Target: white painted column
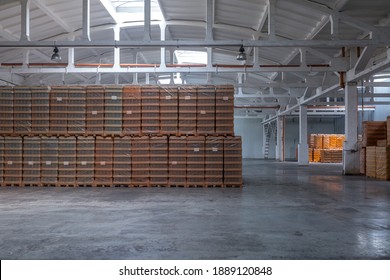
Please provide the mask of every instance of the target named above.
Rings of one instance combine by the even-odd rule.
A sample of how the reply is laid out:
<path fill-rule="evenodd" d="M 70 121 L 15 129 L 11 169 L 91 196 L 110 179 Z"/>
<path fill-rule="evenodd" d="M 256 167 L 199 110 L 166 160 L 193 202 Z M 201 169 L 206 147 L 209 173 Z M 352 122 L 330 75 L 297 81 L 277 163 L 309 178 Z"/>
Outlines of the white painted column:
<path fill-rule="evenodd" d="M 161 47 L 160 60 L 160 68 L 166 69 L 166 49 L 165 47 Z M 165 41 L 166 39 L 166 24 L 165 22 L 160 24 L 160 39 L 161 41 Z"/>
<path fill-rule="evenodd" d="M 83 15 L 82 21 L 83 27 L 82 34 L 82 38 L 89 41 L 91 40 L 90 37 L 90 0 L 83 0 L 83 4 L 82 17 Z"/>
<path fill-rule="evenodd" d="M 116 47 L 114 49 L 114 68 L 120 68 L 120 48 Z M 116 41 L 120 41 L 120 30 L 119 26 L 115 26 L 113 30 L 114 32 L 114 40 Z"/>
<path fill-rule="evenodd" d="M 213 39 L 213 34 L 214 16 L 214 0 L 207 0 L 207 8 L 206 13 L 207 17 L 206 22 L 206 40 L 212 41 Z"/>
<path fill-rule="evenodd" d="M 151 39 L 151 0 L 144 0 L 144 40 L 146 41 L 150 41 Z"/>
<path fill-rule="evenodd" d="M 358 101 L 357 82 L 352 82 L 354 83 L 349 82 L 345 89 L 345 128 L 346 140 L 343 147 L 343 174 L 348 175 L 356 175 L 360 173 L 360 166 L 359 168 L 360 157 L 357 144 L 358 138 Z"/>
<path fill-rule="evenodd" d="M 308 136 L 307 123 L 307 106 L 305 105 L 300 105 L 299 120 L 299 134 L 298 155 L 298 164 L 301 165 L 307 165 L 309 164 L 308 157 L 308 141 L 307 134 Z"/>
<path fill-rule="evenodd" d="M 276 159 L 282 161 L 284 161 L 284 153 L 283 149 L 284 149 L 283 145 L 284 139 L 284 116 L 279 116 L 277 119 L 277 132 L 276 151 Z"/>
<path fill-rule="evenodd" d="M 21 0 L 21 33 L 20 40 L 23 41 L 29 41 L 30 39 L 30 1 L 28 0 Z"/>

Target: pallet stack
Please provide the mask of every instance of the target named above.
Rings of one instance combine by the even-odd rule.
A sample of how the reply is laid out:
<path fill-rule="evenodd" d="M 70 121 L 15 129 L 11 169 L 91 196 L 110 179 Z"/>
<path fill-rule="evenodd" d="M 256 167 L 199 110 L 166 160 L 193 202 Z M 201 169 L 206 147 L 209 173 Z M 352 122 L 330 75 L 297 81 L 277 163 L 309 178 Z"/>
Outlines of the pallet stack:
<path fill-rule="evenodd" d="M 70 135 L 84 135 L 86 132 L 86 87 L 79 87 L 73 86 L 68 88 L 67 109 L 67 133 Z"/>
<path fill-rule="evenodd" d="M 150 186 L 150 157 L 149 136 L 143 136 L 141 137 L 135 137 L 131 139 L 132 146 L 131 148 L 132 152 L 131 156 L 131 160 L 132 168 L 131 166 L 132 178 L 132 185 L 139 186 Z"/>
<path fill-rule="evenodd" d="M 186 173 L 187 181 L 186 186 L 204 186 L 205 160 L 205 136 L 188 136 L 187 139 L 187 148 L 186 153 L 187 157 L 186 162 Z"/>
<path fill-rule="evenodd" d="M 215 86 L 206 85 L 204 86 L 199 86 L 197 89 L 197 135 L 211 135 L 215 134 L 215 93 Z"/>
<path fill-rule="evenodd" d="M 39 137 L 23 137 L 23 176 L 22 180 L 24 185 L 39 186 L 41 179 L 40 169 L 41 157 L 41 141 Z"/>
<path fill-rule="evenodd" d="M 76 180 L 77 170 L 77 141 L 75 136 L 67 137 L 61 136 L 63 137 L 59 137 L 58 142 L 58 180 L 57 182 L 58 186 L 76 186 L 77 184 Z"/>
<path fill-rule="evenodd" d="M 96 136 L 100 135 L 104 135 L 104 112 L 105 90 L 103 86 L 88 86 L 86 89 L 86 130 L 88 135 L 92 135 Z"/>
<path fill-rule="evenodd" d="M 141 89 L 141 111 L 142 115 L 141 119 L 142 129 L 142 133 L 145 135 L 158 135 L 160 132 L 160 122 L 159 124 L 160 108 L 159 106 L 160 102 L 160 92 L 159 87 L 155 86 L 143 86 Z"/>
<path fill-rule="evenodd" d="M 80 135 L 77 139 L 77 150 L 76 157 L 77 161 L 76 168 L 76 179 L 77 185 L 82 186 L 91 186 L 94 184 L 94 180 L 95 146 L 95 138 L 90 136 L 86 137 Z"/>
<path fill-rule="evenodd" d="M 123 86 L 123 98 L 122 102 L 123 108 L 122 114 L 123 130 L 123 135 L 141 135 L 141 88 L 138 86 Z"/>
<path fill-rule="evenodd" d="M 0 185 L 2 186 L 4 183 L 4 178 L 3 180 L 4 174 L 4 137 L 0 136 Z"/>
<path fill-rule="evenodd" d="M 46 185 L 56 185 L 58 181 L 57 182 L 58 174 L 58 151 L 59 153 L 58 138 L 56 137 L 42 137 L 41 140 L 41 184 Z"/>
<path fill-rule="evenodd" d="M 197 91 L 196 87 L 188 87 L 190 86 L 185 87 L 181 86 L 178 90 L 179 90 L 179 105 L 178 110 L 179 114 L 178 133 L 181 135 L 195 135 L 197 132 Z"/>
<path fill-rule="evenodd" d="M 9 135 L 13 134 L 13 125 L 14 127 L 13 120 L 13 88 L 11 87 L 0 87 L 0 131 L 1 135 Z"/>
<path fill-rule="evenodd" d="M 68 87 L 64 86 L 57 86 L 51 88 L 50 95 L 50 126 L 49 135 L 55 135 L 60 136 L 68 134 L 67 127 L 67 121 L 68 123 L 67 114 Z"/>
<path fill-rule="evenodd" d="M 157 186 L 168 186 L 168 141 L 167 136 L 154 136 L 150 138 L 150 166 L 149 164 L 150 172 L 150 185 Z"/>
<path fill-rule="evenodd" d="M 36 87 L 31 87 L 31 92 L 32 98 L 31 102 L 32 124 L 32 135 L 46 135 L 49 133 L 50 123 L 50 99 L 49 94 L 50 90 L 49 87 L 38 86 Z"/>
<path fill-rule="evenodd" d="M 30 87 L 18 86 L 14 88 L 13 108 L 14 133 L 18 135 L 30 135 L 32 127 L 31 110 L 31 92 Z"/>
<path fill-rule="evenodd" d="M 113 136 L 116 135 L 122 135 L 122 87 L 116 86 L 106 86 L 105 89 L 104 115 L 104 134 Z"/>
<path fill-rule="evenodd" d="M 171 86 L 164 86 L 160 88 L 160 133 L 164 135 L 176 135 L 178 128 L 178 91 L 177 87 Z"/>
<path fill-rule="evenodd" d="M 234 91 L 232 86 L 190 86 L 184 85 L 179 87 L 171 86 L 108 86 L 0 87 L 0 125 L 0 185 L 89 186 L 108 186 L 115 185 L 138 186 L 242 186 L 241 163 L 241 138 L 233 136 Z"/>
<path fill-rule="evenodd" d="M 187 161 L 186 163 L 187 157 L 187 140 L 185 136 L 177 137 L 172 135 L 169 139 L 169 185 L 174 186 L 187 186 Z"/>
<path fill-rule="evenodd" d="M 215 101 L 216 99 L 215 106 L 215 130 L 216 134 L 221 135 L 234 135 L 234 87 L 228 85 L 226 86 L 217 86 L 215 94 L 216 96 Z"/>
<path fill-rule="evenodd" d="M 223 185 L 223 180 L 224 158 L 224 137 L 219 137 L 210 136 L 206 137 L 205 148 L 205 186 L 219 186 Z"/>
<path fill-rule="evenodd" d="M 390 180 L 390 149 L 389 140 L 388 136 L 390 135 L 389 131 L 390 117 L 387 117 L 387 121 L 368 121 L 363 123 L 363 132 L 361 145 L 360 152 L 361 153 L 360 170 L 361 174 L 364 174 L 368 177 L 383 180 Z"/>
<path fill-rule="evenodd" d="M 342 151 L 343 143 L 345 140 L 345 136 L 340 134 L 311 134 L 309 137 L 309 162 L 332 163 L 342 163 Z"/>
<path fill-rule="evenodd" d="M 387 117 L 387 123 L 386 121 L 387 125 L 386 125 L 387 127 L 386 129 L 387 133 L 387 146 L 390 146 L 390 116 Z"/>
<path fill-rule="evenodd" d="M 132 155 L 131 150 L 131 137 L 127 136 L 123 137 L 114 137 L 113 162 L 113 184 L 120 186 L 128 186 L 132 185 L 131 164 L 132 163 L 131 156 Z"/>
<path fill-rule="evenodd" d="M 229 187 L 240 186 L 242 185 L 242 148 L 241 137 L 237 136 L 235 137 L 229 136 L 224 139 L 224 185 Z"/>
<path fill-rule="evenodd" d="M 23 168 L 23 143 L 21 137 L 5 137 L 4 140 L 4 172 L 3 176 L 5 185 L 18 186 L 22 186 Z"/>

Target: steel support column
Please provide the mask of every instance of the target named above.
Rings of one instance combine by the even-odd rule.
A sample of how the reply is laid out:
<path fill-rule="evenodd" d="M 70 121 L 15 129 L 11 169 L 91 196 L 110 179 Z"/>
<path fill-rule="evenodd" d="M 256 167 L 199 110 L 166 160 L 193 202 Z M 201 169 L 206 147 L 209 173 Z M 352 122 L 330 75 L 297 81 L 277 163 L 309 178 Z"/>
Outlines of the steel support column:
<path fill-rule="evenodd" d="M 21 32 L 20 41 L 29 41 L 30 39 L 30 1 L 28 0 L 21 0 Z"/>
<path fill-rule="evenodd" d="M 298 164 L 301 165 L 308 165 L 309 161 L 308 160 L 308 141 L 307 134 L 308 136 L 307 121 L 307 106 L 305 105 L 300 105 L 299 118 L 299 134 L 298 155 Z"/>
<path fill-rule="evenodd" d="M 91 41 L 90 36 L 90 0 L 83 0 L 83 7 L 82 11 L 83 15 L 82 22 L 83 26 L 82 35 L 83 40 Z"/>
<path fill-rule="evenodd" d="M 282 161 L 284 161 L 284 116 L 278 116 L 277 121 L 277 131 L 276 150 L 276 159 Z"/>
<path fill-rule="evenodd" d="M 345 89 L 345 128 L 346 140 L 343 147 L 343 174 L 348 175 L 356 175 L 360 173 L 359 163 L 360 159 L 359 153 L 357 145 L 358 135 L 358 101 L 357 82 L 349 82 Z"/>

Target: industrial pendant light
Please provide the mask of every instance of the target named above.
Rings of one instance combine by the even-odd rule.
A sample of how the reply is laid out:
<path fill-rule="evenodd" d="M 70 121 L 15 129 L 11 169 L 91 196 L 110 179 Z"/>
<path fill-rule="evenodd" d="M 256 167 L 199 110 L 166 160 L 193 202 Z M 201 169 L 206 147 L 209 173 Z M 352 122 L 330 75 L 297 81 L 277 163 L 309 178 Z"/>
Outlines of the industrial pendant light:
<path fill-rule="evenodd" d="M 237 56 L 237 60 L 240 61 L 245 61 L 246 59 L 245 49 L 244 48 L 242 44 L 239 50 L 239 54 Z"/>
<path fill-rule="evenodd" d="M 51 60 L 56 61 L 60 61 L 62 59 L 59 53 L 59 51 L 57 47 L 55 46 L 54 50 L 53 51 L 53 55 L 51 56 Z"/>

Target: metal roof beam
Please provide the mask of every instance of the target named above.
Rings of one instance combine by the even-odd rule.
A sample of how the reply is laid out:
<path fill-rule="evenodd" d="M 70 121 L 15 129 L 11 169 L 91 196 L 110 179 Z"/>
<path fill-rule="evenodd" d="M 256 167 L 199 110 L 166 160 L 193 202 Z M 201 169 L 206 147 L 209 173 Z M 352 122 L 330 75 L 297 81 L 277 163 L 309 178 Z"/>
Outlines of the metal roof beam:
<path fill-rule="evenodd" d="M 246 47 L 291 47 L 332 48 L 350 47 L 381 46 L 386 46 L 390 45 L 390 39 L 372 39 L 350 40 L 282 40 L 276 39 L 278 40 L 217 40 L 207 41 L 175 40 L 159 41 L 161 40 L 143 41 L 124 41 L 100 40 L 90 41 L 86 40 L 80 41 L 58 41 L 54 43 L 59 47 L 69 47 L 88 48 L 93 47 L 98 48 L 131 47 L 151 47 L 149 48 L 158 47 L 222 47 L 231 46 L 236 47 L 242 44 Z M 21 41 L 17 42 L 13 41 L 0 41 L 0 47 L 21 48 L 27 47 L 32 48 L 51 47 L 55 44 L 51 41 Z"/>
<path fill-rule="evenodd" d="M 49 8 L 45 0 L 32 0 L 33 3 L 42 11 L 56 23 L 60 26 L 66 31 L 68 32 L 72 32 L 73 30 L 73 28 L 69 25 L 60 17 Z"/>

